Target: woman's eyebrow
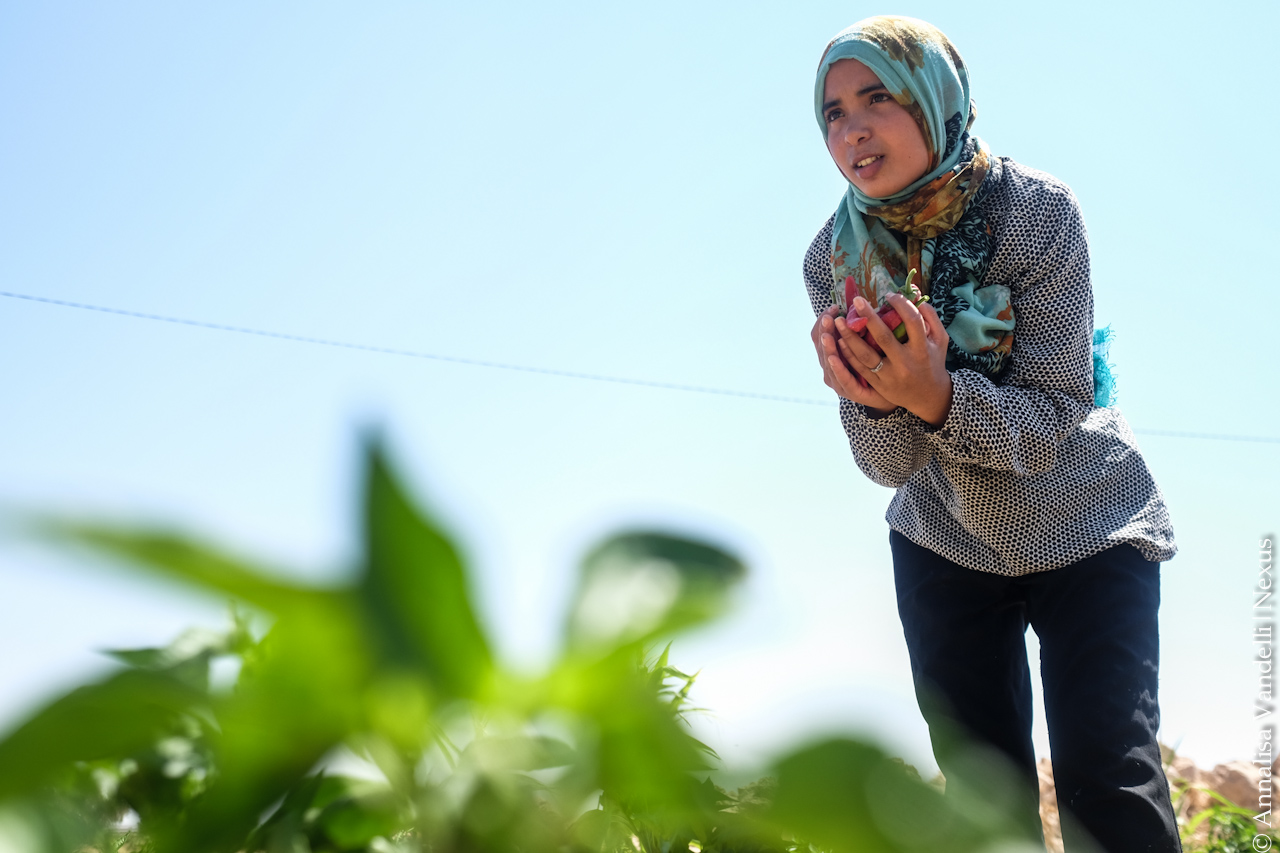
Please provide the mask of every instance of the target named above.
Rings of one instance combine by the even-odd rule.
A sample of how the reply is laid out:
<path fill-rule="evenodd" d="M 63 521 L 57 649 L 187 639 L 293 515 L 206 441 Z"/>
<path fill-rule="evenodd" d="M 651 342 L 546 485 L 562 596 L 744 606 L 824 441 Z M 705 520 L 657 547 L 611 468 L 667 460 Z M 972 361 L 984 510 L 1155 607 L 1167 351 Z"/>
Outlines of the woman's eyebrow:
<path fill-rule="evenodd" d="M 887 91 L 886 86 L 882 83 L 878 83 L 863 88 L 856 93 L 856 97 L 861 97 L 873 92 L 881 90 Z M 822 107 L 822 113 L 833 107 L 837 106 L 841 103 L 841 99 L 837 98 L 824 103 Z"/>

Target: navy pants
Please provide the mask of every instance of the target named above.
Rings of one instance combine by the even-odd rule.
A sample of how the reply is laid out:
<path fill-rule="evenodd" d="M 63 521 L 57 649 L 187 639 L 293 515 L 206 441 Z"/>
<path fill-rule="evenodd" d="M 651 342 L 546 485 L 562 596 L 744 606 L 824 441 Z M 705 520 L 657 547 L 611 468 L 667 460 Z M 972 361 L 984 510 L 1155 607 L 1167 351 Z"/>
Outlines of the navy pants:
<path fill-rule="evenodd" d="M 1032 625 L 1040 641 L 1042 682 L 1055 781 L 1066 852 L 1091 850 L 1090 837 L 1107 853 L 1172 853 L 1182 851 L 1157 741 L 1159 563 L 1149 562 L 1132 545 L 1119 545 L 1064 568 L 1010 578 L 964 568 L 890 530 L 899 611 L 909 652 L 917 699 L 930 731 L 935 757 L 945 777 L 961 771 L 966 739 L 984 743 L 1009 760 L 1023 809 L 1035 809 L 1038 799 L 1032 732 L 1032 694 L 1025 642 L 1026 627 Z"/>

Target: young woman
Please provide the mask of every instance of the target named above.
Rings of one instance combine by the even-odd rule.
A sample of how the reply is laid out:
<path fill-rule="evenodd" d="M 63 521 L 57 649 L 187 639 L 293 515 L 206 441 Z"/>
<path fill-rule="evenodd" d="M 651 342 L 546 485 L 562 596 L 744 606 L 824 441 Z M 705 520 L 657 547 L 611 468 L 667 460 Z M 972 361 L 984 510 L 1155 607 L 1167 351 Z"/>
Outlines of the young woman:
<path fill-rule="evenodd" d="M 887 512 L 899 608 L 919 702 L 944 776 L 958 764 L 955 731 L 991 745 L 1021 770 L 1027 809 L 1037 803 L 1026 627 L 1037 632 L 1054 773 L 1060 809 L 1111 853 L 1181 850 L 1157 739 L 1159 564 L 1177 552 L 1169 515 L 1128 426 L 1117 409 L 1095 403 L 1092 298 L 1087 238 L 1078 202 L 1062 181 L 993 153 L 969 131 L 975 120 L 966 67 L 946 36 L 926 22 L 877 16 L 846 29 L 829 44 L 816 74 L 815 109 L 829 152 L 848 183 L 847 193 L 804 257 L 804 275 L 817 320 L 812 333 L 827 384 L 840 396 L 841 417 L 858 467 L 874 482 L 897 489 Z M 901 343 L 875 313 L 880 300 L 913 271 L 929 301 L 918 307 L 897 292 L 886 297 L 906 325 L 907 339 Z M 875 348 L 854 332 L 832 301 L 851 278 L 859 293 L 849 313 L 865 318 Z M 1067 850 L 1088 846 L 1078 827 L 1063 825 Z"/>

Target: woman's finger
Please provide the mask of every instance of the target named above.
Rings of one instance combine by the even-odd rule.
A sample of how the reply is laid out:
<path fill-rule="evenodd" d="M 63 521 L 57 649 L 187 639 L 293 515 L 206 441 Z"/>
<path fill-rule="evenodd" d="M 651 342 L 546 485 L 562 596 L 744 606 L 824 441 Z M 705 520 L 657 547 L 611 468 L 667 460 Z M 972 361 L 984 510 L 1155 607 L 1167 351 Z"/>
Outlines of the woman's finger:
<path fill-rule="evenodd" d="M 832 324 L 832 316 L 837 310 L 833 307 L 819 316 L 813 328 L 811 335 L 819 361 L 823 371 L 823 379 L 825 384 L 834 389 L 833 381 L 826 360 L 829 354 L 835 353 L 835 330 Z M 824 346 L 823 340 L 824 336 L 829 339 L 828 344 Z"/>
<path fill-rule="evenodd" d="M 835 383 L 835 389 L 840 396 L 850 399 L 857 400 L 860 384 L 858 379 L 838 356 L 831 356 L 828 360 L 828 368 Z"/>
<path fill-rule="evenodd" d="M 811 332 L 811 338 L 816 347 L 818 345 L 820 336 L 822 332 L 831 330 L 831 320 L 834 315 L 834 306 L 818 316 Z"/>
<path fill-rule="evenodd" d="M 853 378 L 858 385 L 865 387 L 856 373 L 856 364 L 853 360 L 846 345 L 838 335 L 824 335 L 825 348 L 823 352 L 824 368 L 829 378 L 835 379 L 828 359 L 835 357 Z"/>
<path fill-rule="evenodd" d="M 867 394 L 871 393 L 870 386 L 865 377 L 867 370 L 850 352 L 847 340 L 843 337 L 837 338 L 824 337 L 824 341 L 830 342 L 830 350 L 827 357 L 826 370 L 833 380 L 838 394 L 845 398 L 872 405 L 875 404 L 867 399 Z M 866 345 L 862 344 L 864 348 L 869 349 Z"/>
<path fill-rule="evenodd" d="M 905 326 L 907 335 L 906 346 L 914 348 L 927 346 L 928 327 L 921 313 L 911 301 L 900 294 L 894 294 L 890 296 L 891 304 L 902 320 Z"/>
<path fill-rule="evenodd" d="M 824 377 L 830 386 L 831 383 L 831 372 L 828 363 L 828 359 L 837 354 L 837 343 L 838 339 L 830 332 L 823 331 L 819 336 L 817 343 L 817 353 L 824 372 Z"/>
<path fill-rule="evenodd" d="M 945 348 L 949 341 L 949 335 L 942 323 L 940 318 L 933 306 L 928 303 L 923 303 L 919 310 L 928 330 L 929 336 L 934 339 Z"/>
<path fill-rule="evenodd" d="M 855 361 L 867 368 L 874 367 L 879 361 L 882 355 L 876 349 L 861 336 L 850 328 L 843 318 L 837 318 L 834 325 L 839 333 L 839 339 L 847 348 L 851 363 Z"/>
<path fill-rule="evenodd" d="M 852 353 L 852 347 L 842 338 L 838 343 L 841 354 L 846 362 L 856 373 L 862 387 L 867 387 L 869 378 L 873 376 L 871 368 L 875 367 L 883 358 L 878 352 L 869 357 L 875 360 L 876 364 L 867 364 L 860 358 Z M 864 350 L 874 352 L 864 344 L 862 344 Z"/>
<path fill-rule="evenodd" d="M 855 300 L 855 308 L 858 314 L 867 319 L 866 332 L 878 346 L 881 352 L 885 354 L 891 354 L 895 348 L 901 345 L 866 299 L 858 296 Z M 874 359 L 870 364 L 874 366 Z"/>

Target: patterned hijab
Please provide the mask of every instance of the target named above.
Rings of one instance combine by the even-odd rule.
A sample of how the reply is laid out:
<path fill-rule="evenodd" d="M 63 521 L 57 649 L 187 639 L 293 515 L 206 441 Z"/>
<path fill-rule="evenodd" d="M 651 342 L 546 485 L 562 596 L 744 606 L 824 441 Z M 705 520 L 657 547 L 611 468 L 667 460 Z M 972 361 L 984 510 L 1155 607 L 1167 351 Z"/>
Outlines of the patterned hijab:
<path fill-rule="evenodd" d="M 947 368 L 970 368 L 994 379 L 1006 369 L 1013 339 L 1014 320 L 1009 289 L 1002 285 L 982 286 L 994 248 L 994 235 L 982 216 L 980 201 L 999 178 L 1003 167 L 981 140 L 967 133 L 976 116 L 966 66 L 945 35 L 928 23 L 907 17 L 882 16 L 865 19 L 842 32 L 828 45 L 817 71 L 814 109 L 825 139 L 828 132 L 822 109 L 826 75 L 834 62 L 852 58 L 866 65 L 917 122 L 931 155 L 929 171 L 898 194 L 888 198 L 871 198 L 850 183 L 834 218 L 831 255 L 834 280 L 839 284 L 852 275 L 864 296 L 874 305 L 895 285 L 904 284 L 909 269 L 918 269 L 923 288 L 950 334 Z"/>

